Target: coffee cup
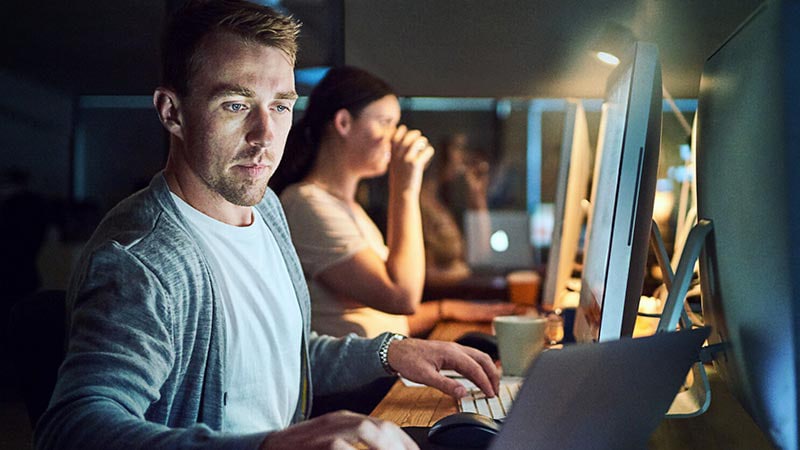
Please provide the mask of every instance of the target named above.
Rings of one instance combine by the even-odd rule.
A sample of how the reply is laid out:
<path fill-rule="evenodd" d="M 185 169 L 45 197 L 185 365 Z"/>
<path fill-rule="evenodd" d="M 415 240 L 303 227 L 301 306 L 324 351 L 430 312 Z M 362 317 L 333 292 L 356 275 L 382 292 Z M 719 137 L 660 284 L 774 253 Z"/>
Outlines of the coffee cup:
<path fill-rule="evenodd" d="M 498 346 L 498 351 L 504 375 L 515 376 L 522 376 L 530 364 L 543 349 L 545 342 L 545 331 L 547 322 L 546 318 L 531 316 L 516 316 L 498 316 L 494 318 L 493 324 Z"/>
<path fill-rule="evenodd" d="M 526 270 L 510 272 L 506 277 L 508 291 L 510 301 L 517 304 L 529 306 L 535 306 L 538 302 L 540 283 L 541 285 L 541 277 L 534 271 Z"/>

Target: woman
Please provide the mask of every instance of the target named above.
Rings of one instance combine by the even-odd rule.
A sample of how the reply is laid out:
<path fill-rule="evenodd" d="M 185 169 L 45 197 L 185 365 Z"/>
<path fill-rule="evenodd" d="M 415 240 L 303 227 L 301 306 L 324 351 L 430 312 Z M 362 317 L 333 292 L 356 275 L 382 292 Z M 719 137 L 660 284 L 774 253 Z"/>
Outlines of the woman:
<path fill-rule="evenodd" d="M 420 131 L 400 126 L 400 106 L 396 95 L 385 82 L 362 70 L 350 67 L 332 68 L 311 93 L 304 117 L 293 127 L 287 142 L 285 156 L 270 184 L 280 194 L 295 245 L 308 281 L 312 302 L 312 328 L 319 333 L 340 336 L 351 332 L 370 337 L 386 331 L 415 335 L 425 335 L 439 319 L 490 320 L 493 315 L 511 313 L 513 305 L 473 305 L 466 302 L 427 302 L 420 305 L 425 275 L 425 261 L 419 200 L 423 170 L 435 151 Z M 386 243 L 381 233 L 356 200 L 357 186 L 362 179 L 383 175 L 388 172 L 389 193 Z"/>

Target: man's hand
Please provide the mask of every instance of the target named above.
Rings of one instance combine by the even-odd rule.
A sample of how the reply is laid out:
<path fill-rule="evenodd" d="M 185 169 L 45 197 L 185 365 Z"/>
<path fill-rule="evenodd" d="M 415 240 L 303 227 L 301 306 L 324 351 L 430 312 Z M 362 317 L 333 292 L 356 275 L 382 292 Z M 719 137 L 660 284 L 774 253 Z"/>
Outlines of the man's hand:
<path fill-rule="evenodd" d="M 283 430 L 270 434 L 262 443 L 261 450 L 294 450 L 298 449 L 317 450 L 344 450 L 362 448 L 389 450 L 418 450 L 417 446 L 409 436 L 393 423 L 372 418 L 347 411 L 339 411 L 321 416 L 289 427 Z"/>
<path fill-rule="evenodd" d="M 466 397 L 467 389 L 461 383 L 438 373 L 443 369 L 451 369 L 460 373 L 472 381 L 488 396 L 495 396 L 498 390 L 500 377 L 499 371 L 488 355 L 475 349 L 450 342 L 435 341 L 415 339 L 406 339 L 390 343 L 388 351 L 388 362 L 392 369 L 398 372 L 407 379 L 436 388 L 447 394 L 457 398 Z"/>

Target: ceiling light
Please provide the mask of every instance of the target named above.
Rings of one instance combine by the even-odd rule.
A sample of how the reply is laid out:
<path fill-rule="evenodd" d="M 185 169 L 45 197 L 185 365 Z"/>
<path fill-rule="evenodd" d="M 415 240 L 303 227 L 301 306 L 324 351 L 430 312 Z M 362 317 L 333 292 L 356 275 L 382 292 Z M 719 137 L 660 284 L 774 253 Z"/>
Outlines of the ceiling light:
<path fill-rule="evenodd" d="M 626 56 L 636 40 L 634 35 L 630 29 L 620 24 L 613 22 L 609 22 L 604 25 L 590 45 L 590 49 L 597 58 L 604 63 L 614 66 L 620 64 L 620 59 Z"/>

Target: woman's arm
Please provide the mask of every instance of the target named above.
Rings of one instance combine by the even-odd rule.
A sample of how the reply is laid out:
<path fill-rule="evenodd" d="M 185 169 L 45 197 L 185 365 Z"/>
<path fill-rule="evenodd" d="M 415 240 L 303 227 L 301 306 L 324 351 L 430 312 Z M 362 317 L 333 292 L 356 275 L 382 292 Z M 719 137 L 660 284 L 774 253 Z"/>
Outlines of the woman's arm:
<path fill-rule="evenodd" d="M 439 321 L 482 322 L 491 322 L 496 316 L 503 315 L 523 314 L 527 312 L 527 308 L 508 302 L 486 302 L 452 299 L 442 299 L 440 300 L 423 302 L 417 312 L 409 317 L 409 335 L 417 337 L 423 337 L 430 333 Z"/>
<path fill-rule="evenodd" d="M 387 242 L 389 253 L 386 263 L 387 271 L 394 280 L 406 287 L 413 296 L 414 306 L 418 305 L 421 299 L 425 276 L 425 258 L 420 207 L 420 194 L 424 168 L 435 152 L 419 130 L 408 130 L 402 124 L 393 137 L 392 155 L 389 167 L 389 194 L 387 224 Z"/>
<path fill-rule="evenodd" d="M 316 277 L 318 282 L 339 296 L 360 304 L 392 314 L 414 314 L 421 299 L 422 281 L 416 286 L 417 281 L 412 277 L 393 278 L 388 269 L 388 262 L 384 262 L 371 248 L 364 248 L 348 258 L 319 272 Z"/>
<path fill-rule="evenodd" d="M 317 279 L 334 292 L 370 307 L 393 314 L 414 314 L 420 302 L 425 278 L 425 261 L 419 198 L 423 171 L 434 152 L 427 139 L 417 130 L 408 131 L 405 126 L 400 126 L 392 139 L 392 155 L 389 167 L 389 192 L 386 242 L 389 252 L 385 262 L 371 249 L 362 249 L 350 258 L 323 270 L 317 274 Z"/>

